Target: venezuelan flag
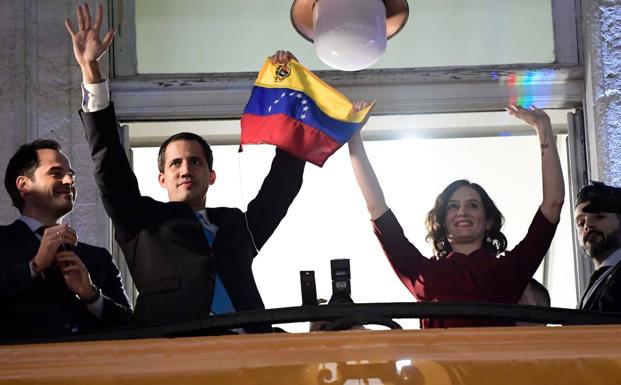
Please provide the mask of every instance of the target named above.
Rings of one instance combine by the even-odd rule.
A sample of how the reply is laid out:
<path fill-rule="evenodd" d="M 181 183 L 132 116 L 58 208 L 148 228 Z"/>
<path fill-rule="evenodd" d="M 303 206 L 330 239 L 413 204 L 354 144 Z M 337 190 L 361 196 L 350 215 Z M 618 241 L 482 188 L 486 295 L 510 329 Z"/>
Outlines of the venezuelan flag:
<path fill-rule="evenodd" d="M 352 103 L 342 94 L 327 84 L 295 60 L 291 61 L 287 64 L 272 64 L 268 58 L 260 71 L 241 119 L 241 144 L 270 143 L 298 157 L 321 167 L 330 156 L 352 137 L 354 133 L 360 129 L 370 111 L 370 107 L 360 111 L 354 111 Z"/>

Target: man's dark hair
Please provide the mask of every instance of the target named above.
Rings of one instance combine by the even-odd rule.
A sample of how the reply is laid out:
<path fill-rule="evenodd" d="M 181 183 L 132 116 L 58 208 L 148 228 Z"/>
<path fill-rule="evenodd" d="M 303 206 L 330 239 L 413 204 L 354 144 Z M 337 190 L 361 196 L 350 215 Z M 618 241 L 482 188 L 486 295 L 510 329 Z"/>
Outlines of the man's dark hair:
<path fill-rule="evenodd" d="M 209 170 L 213 170 L 213 154 L 209 144 L 200 136 L 196 134 L 192 133 L 185 132 L 181 132 L 170 137 L 165 140 L 162 144 L 159 149 L 158 156 L 158 168 L 160 173 L 163 173 L 165 168 L 165 153 L 166 149 L 171 142 L 182 140 L 190 141 L 194 141 L 198 143 L 203 150 L 204 154 Z"/>
<path fill-rule="evenodd" d="M 590 185 L 583 186 L 577 195 L 576 206 L 589 200 L 590 204 L 583 208 L 583 212 L 591 213 L 608 212 L 621 214 L 621 188 L 607 185 L 601 182 L 592 181 Z"/>
<path fill-rule="evenodd" d="M 427 215 L 426 222 L 426 226 L 428 233 L 425 240 L 433 242 L 431 243 L 437 257 L 446 257 L 452 250 L 447 234 L 445 219 L 447 211 L 447 204 L 451 196 L 461 187 L 469 187 L 474 189 L 478 193 L 481 198 L 485 212 L 486 220 L 491 220 L 492 224 L 492 228 L 486 232 L 483 242 L 482 248 L 487 252 L 493 255 L 498 255 L 506 249 L 507 243 L 506 237 L 501 231 L 504 221 L 504 217 L 484 189 L 479 185 L 466 180 L 456 180 L 450 184 L 440 193 L 436 199 L 434 207 Z"/>
<path fill-rule="evenodd" d="M 16 185 L 16 179 L 20 176 L 25 176 L 29 178 L 33 178 L 34 173 L 39 164 L 39 159 L 37 150 L 45 149 L 49 149 L 57 151 L 61 151 L 61 147 L 59 143 L 53 140 L 47 139 L 39 139 L 32 142 L 20 146 L 16 152 L 11 158 L 8 163 L 5 175 L 5 187 L 11 198 L 13 205 L 22 213 L 24 206 L 24 201 Z"/>

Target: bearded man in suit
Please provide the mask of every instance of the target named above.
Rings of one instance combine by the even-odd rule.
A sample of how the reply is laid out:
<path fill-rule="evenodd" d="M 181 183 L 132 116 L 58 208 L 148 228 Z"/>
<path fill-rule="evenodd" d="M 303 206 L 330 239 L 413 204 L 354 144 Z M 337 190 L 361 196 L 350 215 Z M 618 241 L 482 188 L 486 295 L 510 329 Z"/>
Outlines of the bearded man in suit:
<path fill-rule="evenodd" d="M 575 210 L 575 223 L 581 245 L 586 254 L 592 259 L 595 270 L 590 278 L 589 283 L 579 303 L 579 308 L 583 310 L 614 312 L 621 312 L 621 188 L 610 186 L 603 183 L 595 182 L 582 188 L 579 194 Z"/>

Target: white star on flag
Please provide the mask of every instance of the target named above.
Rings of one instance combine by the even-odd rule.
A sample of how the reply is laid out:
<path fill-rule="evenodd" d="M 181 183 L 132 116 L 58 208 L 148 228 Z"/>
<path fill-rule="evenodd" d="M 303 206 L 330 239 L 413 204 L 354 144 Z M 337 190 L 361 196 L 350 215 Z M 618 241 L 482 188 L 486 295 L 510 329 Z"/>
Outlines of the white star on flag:
<path fill-rule="evenodd" d="M 301 102 L 301 104 L 305 105 L 306 103 L 307 105 L 307 100 L 305 99 L 304 98 Z"/>
<path fill-rule="evenodd" d="M 304 111 L 306 111 L 310 108 L 308 106 L 304 106 L 302 109 Z"/>
<path fill-rule="evenodd" d="M 279 99 L 277 99 L 274 101 L 274 105 L 275 104 L 279 103 Z"/>
<path fill-rule="evenodd" d="M 290 91 L 289 96 L 294 96 L 295 94 L 295 92 L 291 92 Z"/>
<path fill-rule="evenodd" d="M 281 94 L 281 98 L 285 97 L 286 96 L 286 92 L 284 92 Z"/>
<path fill-rule="evenodd" d="M 268 108 L 268 112 L 271 112 L 272 107 L 271 104 Z"/>
<path fill-rule="evenodd" d="M 302 114 L 300 117 L 300 119 L 304 120 L 306 118 L 306 114 Z"/>
<path fill-rule="evenodd" d="M 304 96 L 300 93 L 299 92 L 296 96 L 296 98 L 301 98 Z"/>

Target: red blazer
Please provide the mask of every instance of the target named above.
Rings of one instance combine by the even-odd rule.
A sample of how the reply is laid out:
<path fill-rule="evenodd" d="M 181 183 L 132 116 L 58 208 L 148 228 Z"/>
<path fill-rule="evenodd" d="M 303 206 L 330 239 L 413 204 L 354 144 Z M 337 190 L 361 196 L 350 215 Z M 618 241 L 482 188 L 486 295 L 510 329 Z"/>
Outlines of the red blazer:
<path fill-rule="evenodd" d="M 475 251 L 469 255 L 452 252 L 445 258 L 428 258 L 422 255 L 415 246 L 410 243 L 393 213 L 391 209 L 374 221 L 374 231 L 380 242 L 391 265 L 399 278 L 418 301 L 448 301 L 508 303 L 515 305 L 546 254 L 555 233 L 556 225 L 549 222 L 538 209 L 524 239 L 512 250 L 499 257 L 490 254 L 481 249 Z M 500 321 L 479 319 L 421 319 L 421 327 L 501 326 L 514 324 Z"/>

